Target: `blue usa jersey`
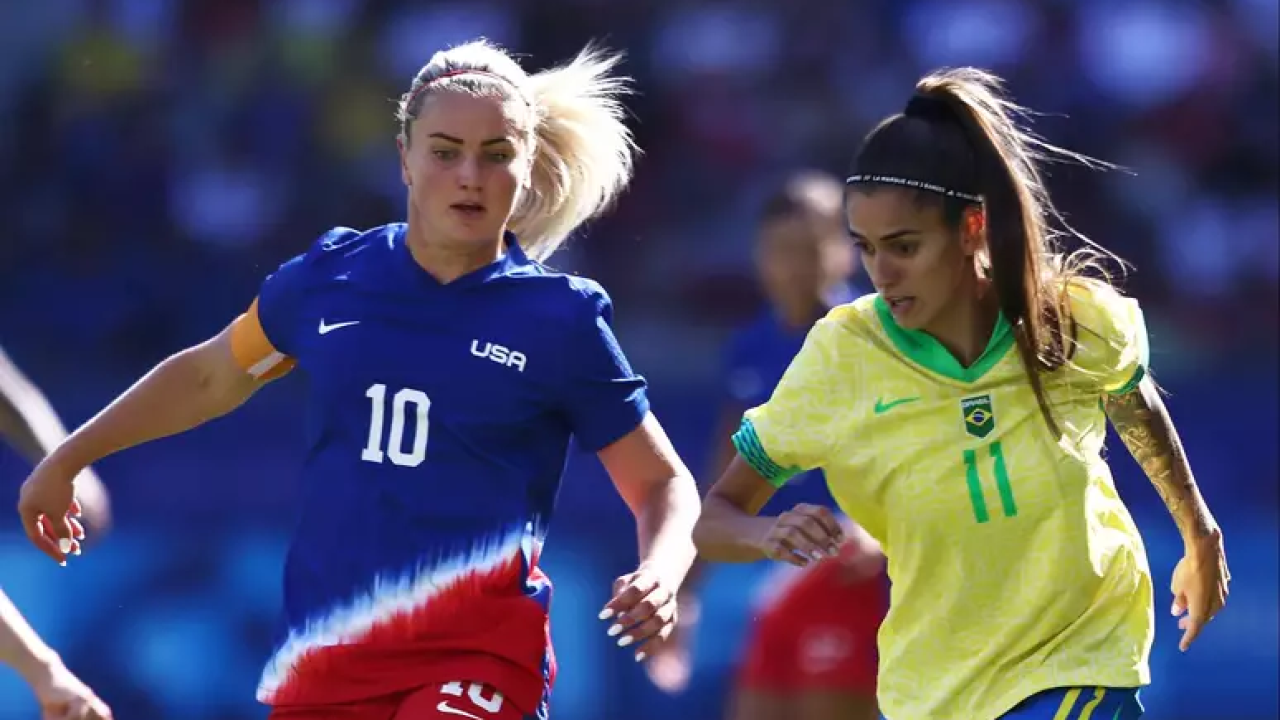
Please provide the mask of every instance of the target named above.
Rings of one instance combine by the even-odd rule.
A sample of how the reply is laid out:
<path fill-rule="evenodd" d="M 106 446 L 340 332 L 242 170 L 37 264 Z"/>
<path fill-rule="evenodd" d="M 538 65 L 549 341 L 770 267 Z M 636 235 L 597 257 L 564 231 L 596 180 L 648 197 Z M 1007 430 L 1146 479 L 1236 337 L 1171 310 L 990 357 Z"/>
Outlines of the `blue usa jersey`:
<path fill-rule="evenodd" d="M 285 634 L 259 685 L 259 699 L 277 705 L 343 702 L 418 687 L 430 682 L 483 681 L 503 691 L 523 711 L 534 712 L 554 674 L 547 623 L 551 584 L 538 568 L 539 553 L 553 510 L 571 438 L 588 452 L 602 449 L 635 429 L 649 411 L 644 380 L 632 371 L 611 330 L 611 300 L 596 282 L 554 272 L 527 259 L 513 237 L 508 237 L 503 259 L 443 285 L 416 264 L 405 241 L 405 225 L 395 224 L 366 232 L 337 228 L 265 280 L 254 307 L 239 323 L 260 324 L 260 348 L 232 333 L 237 356 L 252 373 L 266 378 L 284 363 L 295 363 L 308 376 L 309 400 L 300 520 L 285 569 Z"/>

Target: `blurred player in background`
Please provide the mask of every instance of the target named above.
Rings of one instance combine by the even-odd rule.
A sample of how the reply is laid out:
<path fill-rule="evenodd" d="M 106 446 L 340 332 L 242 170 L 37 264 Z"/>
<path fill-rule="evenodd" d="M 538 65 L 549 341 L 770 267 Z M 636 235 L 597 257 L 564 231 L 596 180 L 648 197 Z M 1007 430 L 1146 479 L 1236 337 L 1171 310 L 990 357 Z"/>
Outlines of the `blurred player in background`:
<path fill-rule="evenodd" d="M 838 516 L 846 537 L 836 558 L 826 558 L 802 568 L 784 565 L 769 577 L 757 603 L 752 632 L 729 711 L 730 720 L 876 720 L 879 716 L 876 694 L 877 659 L 876 636 L 888 606 L 888 586 L 883 555 L 877 542 L 858 526 Z"/>
<path fill-rule="evenodd" d="M 747 654 L 730 704 L 730 717 L 739 720 L 858 720 L 878 717 L 875 701 L 875 634 L 888 602 L 880 548 L 865 533 L 859 532 L 843 547 L 839 558 L 794 573 L 782 568 L 763 582 L 765 590 L 755 612 Z M 755 248 L 756 270 L 769 305 L 759 318 L 732 336 L 725 352 L 725 392 L 713 450 L 712 478 L 720 476 L 735 454 L 730 439 L 744 411 L 767 401 L 813 324 L 834 307 L 853 300 L 850 282 L 856 265 L 855 249 L 844 228 L 842 182 L 820 172 L 801 172 L 789 178 L 763 205 Z M 696 593 L 702 567 L 697 562 L 681 592 L 681 625 L 647 667 L 654 684 L 668 692 L 682 691 L 690 676 L 694 618 L 698 617 Z M 818 471 L 806 478 L 808 494 L 829 504 Z"/>
<path fill-rule="evenodd" d="M 249 310 L 215 338 L 163 362 L 57 450 L 27 481 L 20 510 L 31 541 L 59 561 L 64 556 L 36 524 L 41 515 L 53 518 L 53 539 L 65 537 L 71 478 L 89 462 L 128 447 L 186 430 L 233 410 L 269 381 L 300 365 L 309 380 L 310 404 L 300 521 L 284 572 L 287 633 L 265 671 L 258 695 L 280 719 L 425 720 L 544 718 L 555 668 L 547 627 L 551 586 L 538 564 L 571 440 L 597 454 L 638 521 L 640 564 L 617 581 L 601 616 L 608 634 L 640 659 L 670 634 L 676 617 L 675 594 L 694 557 L 691 534 L 699 503 L 695 484 L 648 407 L 645 381 L 633 372 L 613 336 L 611 299 L 596 282 L 552 271 L 540 264 L 584 221 L 600 213 L 629 182 L 634 149 L 620 100 L 628 81 L 611 73 L 618 58 L 589 47 L 567 65 L 530 75 L 497 47 L 479 40 L 438 53 L 420 71 L 399 106 L 402 177 L 408 192 L 408 221 L 369 230 L 334 229 L 267 279 Z"/>
<path fill-rule="evenodd" d="M 0 663 L 11 666 L 29 683 L 36 695 L 46 720 L 80 718 L 110 718 L 110 712 L 102 701 L 67 669 L 59 656 L 42 641 L 4 594 L 0 591 Z M 41 461 L 66 438 L 66 431 L 57 414 L 43 394 L 17 367 L 4 352 L 0 349 L 0 435 L 19 453 L 34 464 Z M 108 497 L 98 476 L 90 469 L 86 469 L 75 478 L 74 501 L 69 507 L 71 536 L 67 552 L 79 552 L 79 544 L 85 540 L 85 530 L 81 522 L 88 524 L 90 530 L 105 531 L 110 522 L 110 509 Z"/>
<path fill-rule="evenodd" d="M 1057 251 L 1051 222 L 1060 221 L 1041 182 L 1037 161 L 1050 154 L 1090 162 L 1032 138 L 1015 123 L 1022 110 L 1003 98 L 998 79 L 976 69 L 959 69 L 926 76 L 903 113 L 885 120 L 865 139 L 849 181 L 847 219 L 877 293 L 836 309 L 817 324 L 769 401 L 747 412 L 734 441 L 738 454 L 706 499 L 694 536 L 703 558 L 746 562 L 766 557 L 801 565 L 835 551 L 845 536 L 829 509 L 803 504 L 777 517 L 757 517 L 774 490 L 798 471 L 821 467 L 839 506 L 882 543 L 893 581 L 890 608 L 880 635 L 879 703 L 890 720 L 1095 719 L 1130 720 L 1143 714 L 1137 690 L 1149 682 L 1153 590 L 1144 545 L 1101 455 L 1108 418 L 1165 500 L 1184 538 L 1186 552 L 1171 581 L 1184 651 L 1224 603 L 1229 579 L 1220 530 L 1199 492 L 1157 387 L 1147 372 L 1147 339 L 1141 310 L 1093 271 L 1101 255 L 1086 248 L 1068 256 Z"/>

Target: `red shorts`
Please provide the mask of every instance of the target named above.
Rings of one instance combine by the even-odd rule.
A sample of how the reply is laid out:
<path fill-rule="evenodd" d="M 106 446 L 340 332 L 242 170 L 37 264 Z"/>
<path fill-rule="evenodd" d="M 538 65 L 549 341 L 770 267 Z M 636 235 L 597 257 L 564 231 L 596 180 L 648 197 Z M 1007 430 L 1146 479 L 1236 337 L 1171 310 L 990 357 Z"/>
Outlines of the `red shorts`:
<path fill-rule="evenodd" d="M 483 683 L 452 682 L 442 685 L 435 684 L 414 690 L 351 703 L 311 706 L 281 706 L 273 709 L 267 720 L 527 720 L 534 716 L 527 716 L 495 689 Z"/>
<path fill-rule="evenodd" d="M 839 562 L 827 561 L 806 569 L 772 600 L 755 618 L 753 631 L 740 679 L 741 686 L 747 689 L 783 693 L 817 690 L 844 691 L 875 695 L 878 662 L 875 638 L 888 606 L 888 584 L 883 572 L 865 580 L 848 581 Z"/>

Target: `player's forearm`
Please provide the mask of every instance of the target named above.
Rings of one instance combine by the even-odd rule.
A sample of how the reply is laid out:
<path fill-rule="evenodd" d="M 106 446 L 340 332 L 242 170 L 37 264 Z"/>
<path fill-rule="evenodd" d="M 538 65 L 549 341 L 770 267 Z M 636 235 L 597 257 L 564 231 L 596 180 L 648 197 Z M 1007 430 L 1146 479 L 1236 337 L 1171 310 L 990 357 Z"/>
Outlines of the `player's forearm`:
<path fill-rule="evenodd" d="M 29 682 L 33 682 L 49 666 L 60 661 L 57 655 L 39 637 L 4 593 L 0 590 L 0 662 L 13 668 Z"/>
<path fill-rule="evenodd" d="M 1175 427 L 1153 381 L 1145 379 L 1133 391 L 1117 396 L 1109 396 L 1105 402 L 1106 412 L 1112 424 L 1128 449 L 1154 486 L 1167 507 L 1187 544 L 1210 537 L 1217 531 L 1218 526 L 1199 491 Z"/>
<path fill-rule="evenodd" d="M 206 356 L 210 352 L 206 344 L 179 353 L 162 362 L 69 437 L 49 459 L 77 470 L 114 453 L 154 440 L 185 432 L 235 409 L 252 395 L 255 385 L 247 375 L 237 382 L 229 382 L 210 366 Z"/>
<path fill-rule="evenodd" d="M 21 454 L 34 464 L 41 460 L 66 437 L 66 430 L 56 413 L 43 395 L 9 359 L 0 351 L 0 434 Z"/>
<path fill-rule="evenodd" d="M 691 476 L 677 476 L 655 486 L 636 510 L 637 532 L 641 566 L 653 568 L 669 587 L 679 587 L 684 581 L 696 554 L 692 541 L 693 528 L 698 518 L 700 502 L 695 481 Z"/>
<path fill-rule="evenodd" d="M 706 477 L 717 478 L 723 474 L 736 454 L 736 450 L 731 440 L 732 433 L 742 413 L 735 410 L 728 410 L 722 414 L 712 453 L 712 463 Z M 683 595 L 690 599 L 696 596 L 706 573 L 707 561 L 699 555 L 691 565 L 681 589 Z M 700 487 L 700 492 L 706 493 Z"/>
<path fill-rule="evenodd" d="M 772 526 L 773 518 L 763 518 L 746 512 L 735 504 L 717 496 L 713 492 L 704 500 L 701 515 L 694 529 L 693 538 L 700 560 L 712 562 L 745 563 L 754 562 L 765 558 L 759 539 Z"/>

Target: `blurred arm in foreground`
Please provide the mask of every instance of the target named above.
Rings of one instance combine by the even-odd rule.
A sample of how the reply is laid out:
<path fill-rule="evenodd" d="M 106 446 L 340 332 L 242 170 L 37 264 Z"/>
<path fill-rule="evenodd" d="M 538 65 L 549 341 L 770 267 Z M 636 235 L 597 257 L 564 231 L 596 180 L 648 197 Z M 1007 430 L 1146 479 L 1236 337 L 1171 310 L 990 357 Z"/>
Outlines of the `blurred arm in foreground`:
<path fill-rule="evenodd" d="M 0 436 L 35 466 L 53 451 L 67 436 L 67 431 L 46 397 L 17 367 L 4 352 L 0 349 Z M 86 468 L 75 479 L 76 497 L 79 501 L 89 527 L 99 534 L 110 526 L 111 514 L 109 497 L 102 482 L 92 468 Z"/>
<path fill-rule="evenodd" d="M 0 662 L 15 669 L 32 688 L 40 704 L 43 720 L 112 720 L 111 712 L 104 702 L 67 669 L 58 655 L 41 640 L 4 593 L 0 591 Z"/>

